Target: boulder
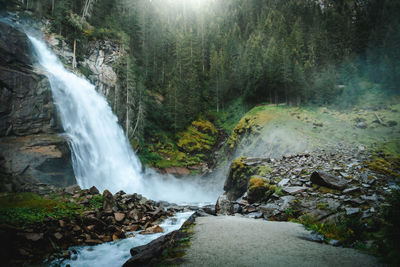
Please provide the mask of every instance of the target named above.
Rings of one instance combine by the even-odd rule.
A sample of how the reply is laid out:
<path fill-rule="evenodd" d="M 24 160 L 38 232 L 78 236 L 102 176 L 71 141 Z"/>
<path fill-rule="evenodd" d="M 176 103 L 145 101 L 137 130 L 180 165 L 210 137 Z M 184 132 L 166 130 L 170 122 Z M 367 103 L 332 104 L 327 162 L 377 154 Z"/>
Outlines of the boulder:
<path fill-rule="evenodd" d="M 343 179 L 332 175 L 322 171 L 317 171 L 313 172 L 310 179 L 312 183 L 323 186 L 335 189 L 342 190 L 346 187 L 347 182 Z"/>
<path fill-rule="evenodd" d="M 100 194 L 99 190 L 94 186 L 92 186 L 89 190 L 90 194 L 95 195 Z"/>
<path fill-rule="evenodd" d="M 225 193 L 218 198 L 215 208 L 216 212 L 216 214 L 228 215 L 232 215 L 234 212 L 233 208 L 233 204 L 228 198 L 227 194 Z"/>
<path fill-rule="evenodd" d="M 250 166 L 246 163 L 246 158 L 242 157 L 234 160 L 231 165 L 226 179 L 224 184 L 224 188 L 223 188 L 226 193 L 229 200 L 233 201 L 237 199 L 243 195 L 247 190 L 248 183 L 251 175 L 251 170 Z"/>
<path fill-rule="evenodd" d="M 103 193 L 103 211 L 106 213 L 112 213 L 112 210 L 114 206 L 115 200 L 114 202 L 114 198 L 111 192 L 107 190 L 106 189 Z"/>

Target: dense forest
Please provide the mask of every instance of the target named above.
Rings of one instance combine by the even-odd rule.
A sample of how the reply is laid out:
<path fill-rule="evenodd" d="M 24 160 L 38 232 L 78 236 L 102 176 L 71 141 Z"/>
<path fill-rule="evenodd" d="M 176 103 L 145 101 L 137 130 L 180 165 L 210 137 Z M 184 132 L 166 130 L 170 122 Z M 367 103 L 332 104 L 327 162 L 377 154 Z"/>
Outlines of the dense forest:
<path fill-rule="evenodd" d="M 388 94 L 399 93 L 400 49 L 400 2 L 388 0 L 304 0 L 256 0 L 248 1 L 232 0 L 228 1 L 216 0 L 62 0 L 27 0 L 22 1 L 1 1 L 11 10 L 15 5 L 28 10 L 35 16 L 50 19 L 52 31 L 64 36 L 71 47 L 75 44 L 79 68 L 85 74 L 85 70 L 79 63 L 84 55 L 87 42 L 96 39 L 112 39 L 121 47 L 121 56 L 115 66 L 118 76 L 118 87 L 107 97 L 130 139 L 139 145 L 163 135 L 172 136 L 181 131 L 202 114 L 218 114 L 234 102 L 249 107 L 261 103 L 286 103 L 290 105 L 313 104 L 328 104 L 346 108 L 357 102 L 357 98 L 366 88 L 359 85 L 361 80 L 374 84 L 366 89 L 379 88 Z"/>

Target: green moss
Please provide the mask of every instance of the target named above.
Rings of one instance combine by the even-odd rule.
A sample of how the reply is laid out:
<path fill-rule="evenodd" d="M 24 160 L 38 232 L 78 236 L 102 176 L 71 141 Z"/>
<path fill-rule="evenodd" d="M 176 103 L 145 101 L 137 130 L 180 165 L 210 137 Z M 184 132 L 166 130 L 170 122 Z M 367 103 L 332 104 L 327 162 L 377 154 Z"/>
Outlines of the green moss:
<path fill-rule="evenodd" d="M 184 131 L 178 134 L 174 137 L 169 137 L 165 135 L 161 135 L 153 138 L 152 143 L 147 145 L 140 151 L 139 156 L 143 163 L 152 166 L 162 169 L 172 167 L 186 167 L 200 164 L 208 160 L 217 139 L 218 132 L 214 125 L 210 122 L 201 118 L 199 120 L 195 121 Z"/>
<path fill-rule="evenodd" d="M 91 208 L 95 208 L 100 209 L 103 207 L 103 201 L 104 203 L 103 199 L 104 200 L 102 195 L 93 195 L 93 197 L 89 200 L 89 204 Z"/>
<path fill-rule="evenodd" d="M 266 176 L 271 173 L 273 169 L 269 166 L 265 165 L 266 166 L 259 166 L 257 169 L 256 173 L 261 176 Z"/>
<path fill-rule="evenodd" d="M 253 170 L 243 161 L 248 158 L 246 157 L 239 157 L 234 160 L 231 167 L 232 171 L 232 178 L 233 182 L 237 184 L 241 182 L 243 180 L 247 180 L 249 176 L 253 173 Z"/>
<path fill-rule="evenodd" d="M 248 200 L 251 202 L 261 202 L 265 200 L 274 192 L 275 192 L 276 187 L 275 186 L 271 186 L 266 179 L 258 176 L 254 176 L 249 179 L 248 193 Z"/>
<path fill-rule="evenodd" d="M 368 167 L 372 170 L 379 173 L 396 177 L 400 178 L 400 159 L 392 156 L 389 154 L 378 153 L 372 157 L 367 163 Z"/>
<path fill-rule="evenodd" d="M 43 222 L 46 217 L 51 217 L 55 219 L 69 217 L 76 215 L 80 215 L 83 210 L 83 208 L 76 204 L 70 202 L 42 197 L 33 193 L 15 193 L 13 194 L 2 194 L 0 197 L 0 223 L 11 224 L 17 226 L 24 227 L 39 222 Z"/>

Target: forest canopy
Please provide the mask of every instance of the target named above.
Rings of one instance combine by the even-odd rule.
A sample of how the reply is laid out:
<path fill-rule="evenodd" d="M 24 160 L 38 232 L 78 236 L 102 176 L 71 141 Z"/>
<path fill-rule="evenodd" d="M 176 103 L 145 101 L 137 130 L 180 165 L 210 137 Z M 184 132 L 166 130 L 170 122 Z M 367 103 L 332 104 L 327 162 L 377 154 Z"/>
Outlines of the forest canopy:
<path fill-rule="evenodd" d="M 161 131 L 176 133 L 186 127 L 200 115 L 212 111 L 218 113 L 234 101 L 240 100 L 245 105 L 255 105 L 261 103 L 286 103 L 291 105 L 310 104 L 336 104 L 346 108 L 357 102 L 357 98 L 367 90 L 378 89 L 386 94 L 399 94 L 400 87 L 400 2 L 388 0 L 217 0 L 44 0 L 9 1 L 0 0 L 9 10 L 17 6 L 31 11 L 34 16 L 50 19 L 52 30 L 64 36 L 70 44 L 77 40 L 78 65 L 85 53 L 85 46 L 88 41 L 98 39 L 111 39 L 118 43 L 126 52 L 116 64 L 120 87 L 131 86 L 136 103 L 132 103 L 134 116 L 140 114 L 144 118 L 139 130 L 140 140 Z M 128 115 L 121 111 L 114 110 L 124 126 Z M 113 99 L 125 99 L 124 89 L 119 97 Z M 161 99 L 162 105 L 156 104 Z"/>

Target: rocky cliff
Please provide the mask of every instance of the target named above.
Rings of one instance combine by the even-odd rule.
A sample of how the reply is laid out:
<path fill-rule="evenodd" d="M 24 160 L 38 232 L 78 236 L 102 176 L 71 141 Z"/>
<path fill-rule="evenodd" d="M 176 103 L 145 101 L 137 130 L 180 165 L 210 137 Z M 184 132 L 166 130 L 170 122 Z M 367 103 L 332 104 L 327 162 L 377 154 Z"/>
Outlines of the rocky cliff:
<path fill-rule="evenodd" d="M 71 162 L 70 153 L 66 140 L 61 134 L 62 127 L 53 102 L 49 82 L 45 75 L 33 67 L 34 61 L 31 52 L 31 46 L 26 34 L 4 23 L 0 23 L 0 130 L 0 173 L 2 190 L 15 190 L 23 182 L 43 182 L 63 186 L 75 183 Z"/>

